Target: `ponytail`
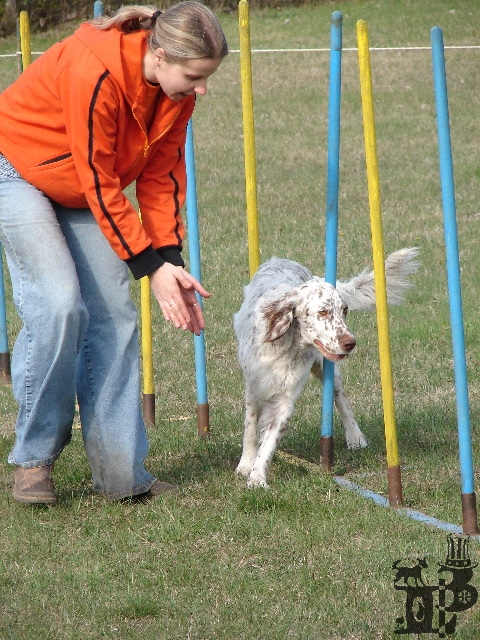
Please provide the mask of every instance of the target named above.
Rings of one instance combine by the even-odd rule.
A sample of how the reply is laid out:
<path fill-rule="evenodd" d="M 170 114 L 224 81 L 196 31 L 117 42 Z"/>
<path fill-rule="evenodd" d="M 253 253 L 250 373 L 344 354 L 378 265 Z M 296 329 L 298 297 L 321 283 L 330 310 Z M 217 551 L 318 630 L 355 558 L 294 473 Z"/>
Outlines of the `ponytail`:
<path fill-rule="evenodd" d="M 149 31 L 148 44 L 152 51 L 162 48 L 167 59 L 172 62 L 181 62 L 187 59 L 209 58 L 214 59 L 220 59 L 228 55 L 228 46 L 222 29 L 214 13 L 207 7 L 199 2 L 191 0 L 186 0 L 170 7 L 162 13 L 156 7 L 145 5 L 137 5 L 123 6 L 111 17 L 102 17 L 94 19 L 92 23 L 95 28 L 102 30 L 116 28 L 126 34 L 140 30 Z"/>

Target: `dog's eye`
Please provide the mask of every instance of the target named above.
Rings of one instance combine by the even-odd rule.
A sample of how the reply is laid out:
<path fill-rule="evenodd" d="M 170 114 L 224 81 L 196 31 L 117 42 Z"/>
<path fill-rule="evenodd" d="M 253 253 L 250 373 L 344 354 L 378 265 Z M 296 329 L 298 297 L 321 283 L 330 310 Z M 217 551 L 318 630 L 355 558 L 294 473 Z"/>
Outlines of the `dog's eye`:
<path fill-rule="evenodd" d="M 318 316 L 321 317 L 326 317 L 328 315 L 328 311 L 326 310 L 322 310 L 318 311 Z"/>

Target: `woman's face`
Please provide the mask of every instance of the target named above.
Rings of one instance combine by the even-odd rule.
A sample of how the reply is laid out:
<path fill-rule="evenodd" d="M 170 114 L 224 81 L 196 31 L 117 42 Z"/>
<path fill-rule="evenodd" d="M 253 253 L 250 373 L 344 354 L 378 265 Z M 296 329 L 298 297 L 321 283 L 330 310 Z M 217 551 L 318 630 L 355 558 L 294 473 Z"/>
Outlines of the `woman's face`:
<path fill-rule="evenodd" d="M 217 69 L 221 63 L 221 59 L 200 58 L 196 59 L 187 59 L 181 63 L 167 61 L 163 49 L 157 49 L 152 59 L 145 61 L 144 74 L 147 81 L 153 84 L 159 84 L 166 95 L 172 100 L 177 101 L 194 94 L 205 95 L 207 91 L 207 80 Z"/>

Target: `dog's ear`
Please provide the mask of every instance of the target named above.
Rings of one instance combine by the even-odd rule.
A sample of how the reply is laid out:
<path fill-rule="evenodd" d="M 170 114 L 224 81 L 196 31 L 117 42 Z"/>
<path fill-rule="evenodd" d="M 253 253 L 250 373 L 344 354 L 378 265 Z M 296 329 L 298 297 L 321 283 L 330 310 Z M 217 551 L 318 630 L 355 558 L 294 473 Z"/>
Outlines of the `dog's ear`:
<path fill-rule="evenodd" d="M 295 300 L 294 296 L 289 295 L 282 300 L 273 302 L 265 305 L 262 311 L 262 315 L 266 322 L 266 333 L 265 342 L 272 342 L 278 339 L 286 333 L 290 326 L 294 318 Z"/>

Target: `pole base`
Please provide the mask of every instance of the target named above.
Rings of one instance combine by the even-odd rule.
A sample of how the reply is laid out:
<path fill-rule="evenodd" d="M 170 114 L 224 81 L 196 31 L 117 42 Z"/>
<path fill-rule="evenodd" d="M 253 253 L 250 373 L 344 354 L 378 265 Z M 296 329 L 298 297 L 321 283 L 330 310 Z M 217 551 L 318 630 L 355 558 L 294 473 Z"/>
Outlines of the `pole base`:
<path fill-rule="evenodd" d="M 320 464 L 326 472 L 331 473 L 333 472 L 334 463 L 333 436 L 320 436 Z"/>
<path fill-rule="evenodd" d="M 399 465 L 394 467 L 388 467 L 387 470 L 388 495 L 389 503 L 391 507 L 396 508 L 403 506 L 402 484 L 401 481 L 401 470 Z"/>
<path fill-rule="evenodd" d="M 462 502 L 463 530 L 465 534 L 471 535 L 475 535 L 480 533 L 478 526 L 476 504 L 476 496 L 474 492 L 469 494 L 461 494 Z"/>
<path fill-rule="evenodd" d="M 143 415 L 145 423 L 150 426 L 155 426 L 155 394 L 149 394 L 143 393 Z"/>
<path fill-rule="evenodd" d="M 209 407 L 208 403 L 206 404 L 197 404 L 197 421 L 198 437 L 203 439 L 207 437 L 210 432 L 209 417 Z"/>

